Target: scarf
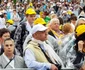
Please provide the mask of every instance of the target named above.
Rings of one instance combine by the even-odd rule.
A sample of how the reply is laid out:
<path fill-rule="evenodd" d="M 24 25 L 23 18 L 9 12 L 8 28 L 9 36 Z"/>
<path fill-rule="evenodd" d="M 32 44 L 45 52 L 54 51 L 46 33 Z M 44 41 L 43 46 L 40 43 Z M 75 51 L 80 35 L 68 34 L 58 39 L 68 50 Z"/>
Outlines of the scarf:
<path fill-rule="evenodd" d="M 52 33 L 59 38 L 62 38 L 63 36 L 63 34 L 59 34 L 53 30 L 51 28 Z"/>
<path fill-rule="evenodd" d="M 52 33 L 57 37 L 58 41 L 58 45 L 61 45 L 62 43 L 61 39 L 65 36 L 63 34 L 59 34 L 53 30 L 51 28 Z"/>
<path fill-rule="evenodd" d="M 56 54 L 55 52 L 51 46 L 44 41 L 43 42 L 39 40 L 37 40 L 33 38 L 32 39 L 32 40 L 40 44 L 43 44 L 44 48 L 48 54 L 51 60 L 55 65 L 57 60 L 58 65 L 59 64 L 63 66 L 61 67 L 64 68 L 64 65 L 62 61 L 58 55 L 57 56 L 57 52 Z"/>

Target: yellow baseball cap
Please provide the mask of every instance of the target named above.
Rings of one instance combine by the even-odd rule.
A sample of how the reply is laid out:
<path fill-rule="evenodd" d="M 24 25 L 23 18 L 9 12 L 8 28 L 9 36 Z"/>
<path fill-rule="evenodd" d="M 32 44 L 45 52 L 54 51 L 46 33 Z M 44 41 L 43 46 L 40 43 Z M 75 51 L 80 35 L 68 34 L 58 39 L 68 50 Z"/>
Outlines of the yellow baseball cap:
<path fill-rule="evenodd" d="M 67 14 L 71 15 L 73 12 L 71 10 L 67 10 Z"/>
<path fill-rule="evenodd" d="M 76 30 L 76 33 L 77 37 L 84 33 L 85 31 L 85 25 L 80 25 L 76 28 L 75 32 Z"/>
<path fill-rule="evenodd" d="M 28 8 L 25 13 L 26 14 L 30 14 L 28 15 L 35 14 L 36 14 L 35 10 L 32 8 Z"/>
<path fill-rule="evenodd" d="M 41 18 L 44 13 L 44 12 L 41 11 L 39 14 Z"/>
<path fill-rule="evenodd" d="M 31 3 L 28 4 L 31 6 L 33 6 L 33 4 Z"/>
<path fill-rule="evenodd" d="M 6 23 L 9 23 L 11 25 L 15 22 L 11 19 L 10 19 L 6 21 L 8 22 Z"/>
<path fill-rule="evenodd" d="M 45 20 L 42 18 L 38 18 L 34 21 L 34 25 L 38 24 L 42 24 L 42 25 L 46 24 Z"/>

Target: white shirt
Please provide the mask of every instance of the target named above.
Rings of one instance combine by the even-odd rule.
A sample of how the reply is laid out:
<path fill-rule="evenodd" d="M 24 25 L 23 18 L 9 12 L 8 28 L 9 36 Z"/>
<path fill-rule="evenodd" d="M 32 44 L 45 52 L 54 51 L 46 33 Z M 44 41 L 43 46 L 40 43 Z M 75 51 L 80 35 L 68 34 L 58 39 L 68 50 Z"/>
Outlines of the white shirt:
<path fill-rule="evenodd" d="M 6 23 L 4 18 L 1 18 L 0 16 L 0 25 L 1 25 L 5 26 L 5 22 Z"/>
<path fill-rule="evenodd" d="M 6 28 L 5 24 L 4 23 L 3 18 L 0 17 L 0 29 L 5 28 Z"/>
<path fill-rule="evenodd" d="M 26 23 L 26 27 L 27 31 L 29 31 L 31 33 L 32 28 L 28 21 L 24 22 Z"/>

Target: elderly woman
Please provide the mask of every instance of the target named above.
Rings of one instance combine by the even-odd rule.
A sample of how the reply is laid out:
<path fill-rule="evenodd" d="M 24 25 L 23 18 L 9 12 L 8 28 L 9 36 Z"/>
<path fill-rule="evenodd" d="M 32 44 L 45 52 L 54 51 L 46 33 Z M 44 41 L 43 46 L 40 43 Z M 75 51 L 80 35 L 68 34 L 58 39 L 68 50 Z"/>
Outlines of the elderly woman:
<path fill-rule="evenodd" d="M 7 38 L 6 40 L 5 38 L 3 45 L 4 43 L 4 49 L 3 47 L 4 51 L 3 53 L 0 57 L 0 69 L 9 68 L 14 68 L 12 69 L 19 68 L 24 68 L 25 67 L 24 60 L 22 59 L 23 58 L 14 54 L 14 49 L 15 47 L 13 39 L 9 38 Z"/>
<path fill-rule="evenodd" d="M 62 37 L 63 35 L 61 31 L 59 29 L 60 22 L 59 19 L 55 18 L 51 19 L 51 20 L 49 24 L 49 30 L 50 28 L 49 33 L 49 35 L 53 36 L 54 38 L 58 40 L 58 39 Z"/>
<path fill-rule="evenodd" d="M 85 24 L 85 18 L 79 18 L 76 23 L 76 27 L 79 25 Z"/>

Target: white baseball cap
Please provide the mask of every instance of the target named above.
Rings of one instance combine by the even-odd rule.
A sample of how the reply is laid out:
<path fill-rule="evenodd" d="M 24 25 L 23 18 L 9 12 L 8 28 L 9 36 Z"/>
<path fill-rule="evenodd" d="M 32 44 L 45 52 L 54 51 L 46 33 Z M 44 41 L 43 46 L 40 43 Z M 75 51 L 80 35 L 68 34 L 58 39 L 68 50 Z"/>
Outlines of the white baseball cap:
<path fill-rule="evenodd" d="M 36 24 L 38 25 L 34 25 L 31 32 L 32 34 L 32 35 L 38 31 L 43 31 L 47 30 L 47 27 L 46 27 L 41 24 Z"/>

